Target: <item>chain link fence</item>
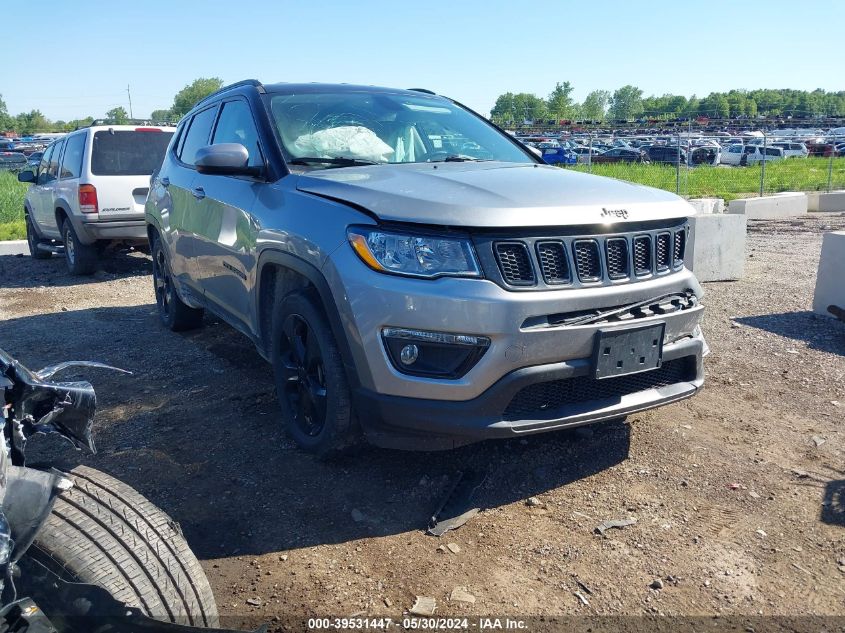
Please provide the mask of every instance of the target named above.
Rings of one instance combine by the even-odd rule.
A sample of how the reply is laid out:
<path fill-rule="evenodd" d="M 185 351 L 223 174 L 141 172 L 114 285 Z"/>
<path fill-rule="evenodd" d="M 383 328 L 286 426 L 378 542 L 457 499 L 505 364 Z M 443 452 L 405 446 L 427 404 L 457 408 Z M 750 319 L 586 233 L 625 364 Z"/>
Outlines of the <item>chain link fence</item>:
<path fill-rule="evenodd" d="M 624 180 L 671 191 L 688 198 L 719 197 L 727 201 L 788 191 L 803 192 L 826 192 L 845 189 L 845 135 L 823 135 L 811 139 L 769 131 L 762 131 L 734 138 L 716 137 L 682 133 L 648 136 L 598 135 L 592 134 L 571 138 L 562 142 L 557 154 L 567 156 L 559 165 L 566 168 Z M 547 142 L 538 144 L 548 163 L 556 159 Z"/>

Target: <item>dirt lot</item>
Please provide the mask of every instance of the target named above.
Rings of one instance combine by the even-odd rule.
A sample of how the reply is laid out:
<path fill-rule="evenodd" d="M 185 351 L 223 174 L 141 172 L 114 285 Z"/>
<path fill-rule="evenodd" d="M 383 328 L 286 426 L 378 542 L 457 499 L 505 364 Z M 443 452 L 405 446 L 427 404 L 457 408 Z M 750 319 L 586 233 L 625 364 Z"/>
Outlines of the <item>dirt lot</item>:
<path fill-rule="evenodd" d="M 248 617 L 371 614 L 399 617 L 419 595 L 436 598 L 438 615 L 455 614 L 845 614 L 845 324 L 813 316 L 809 309 L 823 230 L 845 228 L 845 213 L 751 225 L 746 276 L 741 282 L 707 284 L 705 333 L 711 346 L 706 389 L 693 399 L 617 423 L 519 440 L 471 446 L 451 453 L 411 454 L 368 448 L 340 462 L 322 463 L 295 449 L 279 427 L 270 369 L 238 332 L 209 318 L 201 331 L 175 335 L 160 328 L 154 310 L 149 258 L 138 254 L 118 256 L 91 279 L 68 278 L 62 261 L 36 262 L 26 257 L 0 257 L 0 345 L 32 367 L 69 359 L 95 359 L 130 369 L 131 377 L 91 371 L 100 401 L 96 457 L 64 449 L 54 437 L 33 440 L 30 462 L 57 455 L 65 468 L 83 462 L 129 482 L 175 518 L 205 567 L 228 625 Z M 482 512 L 463 527 L 438 539 L 422 532 L 457 470 L 479 468 L 488 475 L 478 494 Z M 636 524 L 599 535 L 593 531 L 602 520 L 635 517 Z M 475 604 L 448 600 L 456 585 L 475 596 Z"/>

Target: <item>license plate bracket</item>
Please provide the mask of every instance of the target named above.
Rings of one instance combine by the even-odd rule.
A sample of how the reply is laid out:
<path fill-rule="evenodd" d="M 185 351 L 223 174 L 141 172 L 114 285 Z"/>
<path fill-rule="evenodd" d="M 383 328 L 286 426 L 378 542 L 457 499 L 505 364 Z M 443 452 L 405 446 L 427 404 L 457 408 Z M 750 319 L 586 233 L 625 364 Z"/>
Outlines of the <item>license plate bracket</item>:
<path fill-rule="evenodd" d="M 595 378 L 602 379 L 643 372 L 659 368 L 662 362 L 663 342 L 666 324 L 662 323 L 630 328 L 614 328 L 600 329 L 595 336 L 594 358 Z"/>

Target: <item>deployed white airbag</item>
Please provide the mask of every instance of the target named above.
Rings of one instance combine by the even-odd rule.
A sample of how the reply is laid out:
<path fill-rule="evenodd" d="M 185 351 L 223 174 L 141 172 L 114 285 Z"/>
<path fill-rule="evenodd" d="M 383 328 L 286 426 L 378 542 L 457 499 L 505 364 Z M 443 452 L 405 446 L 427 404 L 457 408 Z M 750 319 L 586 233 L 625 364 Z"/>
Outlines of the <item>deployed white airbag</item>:
<path fill-rule="evenodd" d="M 391 147 L 384 142 L 371 130 L 362 126 L 341 126 L 322 130 L 309 134 L 302 135 L 295 140 L 294 147 L 301 156 L 328 158 L 353 158 L 378 162 L 387 162 L 394 151 Z"/>

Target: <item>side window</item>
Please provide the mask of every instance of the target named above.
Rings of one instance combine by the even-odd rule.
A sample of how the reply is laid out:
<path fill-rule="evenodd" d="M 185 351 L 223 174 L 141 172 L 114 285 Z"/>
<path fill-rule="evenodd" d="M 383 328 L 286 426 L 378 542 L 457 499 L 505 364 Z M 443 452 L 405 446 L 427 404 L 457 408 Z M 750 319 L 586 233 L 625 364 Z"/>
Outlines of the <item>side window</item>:
<path fill-rule="evenodd" d="M 212 127 L 217 109 L 216 107 L 211 107 L 200 112 L 193 117 L 182 145 L 179 155 L 180 160 L 189 165 L 194 165 L 196 153 L 199 149 L 208 145 Z"/>
<path fill-rule="evenodd" d="M 37 184 L 44 184 L 46 178 L 46 174 L 49 164 L 50 159 L 56 145 L 51 145 L 45 152 L 38 167 L 37 174 Z"/>
<path fill-rule="evenodd" d="M 745 154 L 749 154 L 748 155 L 756 153 L 755 152 L 755 146 L 746 146 L 745 149 Z"/>
<path fill-rule="evenodd" d="M 224 104 L 215 129 L 213 140 L 213 144 L 224 143 L 239 143 L 247 149 L 249 154 L 248 166 L 263 166 L 263 161 L 258 143 L 258 134 L 248 104 L 241 100 L 235 100 Z"/>
<path fill-rule="evenodd" d="M 60 176 L 63 179 L 79 178 L 82 170 L 82 160 L 85 143 L 87 137 L 87 133 L 81 133 L 69 137 L 66 142 L 66 147 L 62 161 Z"/>
<path fill-rule="evenodd" d="M 51 156 L 47 167 L 45 183 L 48 183 L 54 181 L 58 178 L 59 168 L 59 160 L 61 155 L 61 151 L 65 143 L 63 140 L 55 146 Z"/>
<path fill-rule="evenodd" d="M 185 139 L 187 135 L 187 129 L 189 125 L 190 121 L 184 120 L 177 130 L 176 134 L 178 138 L 177 137 L 176 145 L 174 148 L 174 152 L 177 157 L 180 156 L 183 148 Z"/>

